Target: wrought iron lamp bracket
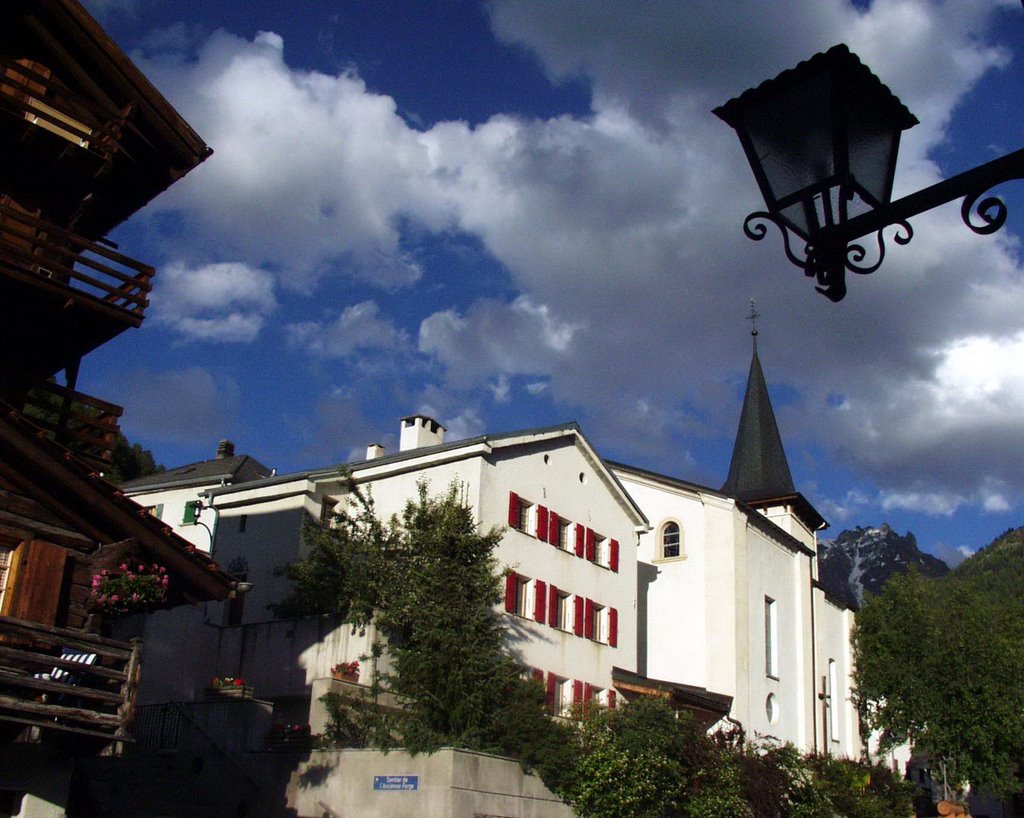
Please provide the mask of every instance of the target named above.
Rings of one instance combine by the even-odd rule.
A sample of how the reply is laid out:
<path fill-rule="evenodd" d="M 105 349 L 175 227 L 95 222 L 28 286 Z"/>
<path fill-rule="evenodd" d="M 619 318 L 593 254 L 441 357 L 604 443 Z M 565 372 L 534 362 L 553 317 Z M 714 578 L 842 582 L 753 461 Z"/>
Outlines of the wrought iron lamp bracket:
<path fill-rule="evenodd" d="M 785 253 L 790 262 L 818 280 L 816 289 L 832 301 L 840 301 L 846 294 L 845 273 L 868 274 L 877 270 L 884 260 L 886 249 L 883 230 L 891 226 L 898 227 L 893 239 L 899 245 L 908 245 L 914 234 L 909 218 L 962 197 L 961 216 L 965 225 L 976 234 L 988 235 L 996 232 L 1005 225 L 1009 213 L 1005 202 L 994 196 L 982 197 L 995 186 L 1007 181 L 1024 179 L 1024 150 L 1020 150 L 938 183 L 881 208 L 858 216 L 843 224 L 823 230 L 817 242 L 805 243 L 800 255 L 794 250 L 791 229 L 779 215 L 764 211 L 754 212 L 747 216 L 743 227 L 746 237 L 756 241 L 762 241 L 768 233 L 767 222 L 774 224 L 782 233 Z M 878 250 L 872 261 L 866 262 L 869 252 L 860 240 L 873 235 Z"/>

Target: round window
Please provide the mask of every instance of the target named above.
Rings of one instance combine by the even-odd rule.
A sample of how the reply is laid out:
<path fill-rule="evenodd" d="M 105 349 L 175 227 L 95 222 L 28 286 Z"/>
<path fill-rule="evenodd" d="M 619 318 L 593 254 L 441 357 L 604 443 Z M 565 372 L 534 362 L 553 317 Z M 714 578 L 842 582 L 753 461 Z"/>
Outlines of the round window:
<path fill-rule="evenodd" d="M 768 722 L 771 724 L 775 724 L 778 720 L 779 716 L 779 707 L 776 695 L 771 693 L 766 697 L 765 710 Z"/>

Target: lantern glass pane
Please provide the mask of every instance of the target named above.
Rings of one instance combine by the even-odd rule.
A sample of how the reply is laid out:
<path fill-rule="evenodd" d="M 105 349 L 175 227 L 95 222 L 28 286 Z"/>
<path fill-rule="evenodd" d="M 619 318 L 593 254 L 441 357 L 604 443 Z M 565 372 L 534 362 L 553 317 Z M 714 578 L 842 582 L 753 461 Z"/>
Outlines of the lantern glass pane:
<path fill-rule="evenodd" d="M 802 204 L 777 207 L 779 202 L 807 191 L 808 196 L 836 174 L 833 146 L 832 119 L 830 110 L 829 75 L 812 76 L 752 103 L 744 119 L 750 139 L 774 201 L 766 202 L 770 209 L 776 209 L 800 231 L 806 233 L 809 227 Z"/>
<path fill-rule="evenodd" d="M 876 119 L 863 119 L 855 120 L 851 119 L 849 126 L 849 145 L 850 169 L 860 193 L 865 194 L 875 207 L 887 204 L 890 200 L 896 152 L 898 148 L 899 131 L 887 123 Z"/>

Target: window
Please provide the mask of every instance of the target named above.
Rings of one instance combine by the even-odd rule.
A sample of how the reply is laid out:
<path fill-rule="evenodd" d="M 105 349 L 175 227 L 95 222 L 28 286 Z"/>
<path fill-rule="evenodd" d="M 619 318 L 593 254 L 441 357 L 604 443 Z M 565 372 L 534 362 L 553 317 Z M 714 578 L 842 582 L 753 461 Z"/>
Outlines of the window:
<path fill-rule="evenodd" d="M 765 707 L 766 718 L 770 724 L 774 724 L 778 721 L 779 715 L 779 708 L 777 698 L 775 695 L 770 693 L 766 698 Z"/>
<path fill-rule="evenodd" d="M 591 638 L 595 641 L 603 643 L 607 641 L 607 632 L 606 609 L 602 606 L 595 604 L 593 606 L 593 625 Z"/>
<path fill-rule="evenodd" d="M 0 611 L 2 607 L 10 565 L 12 550 L 4 547 L 0 547 Z"/>
<path fill-rule="evenodd" d="M 200 501 L 190 501 L 186 502 L 182 522 L 184 524 L 195 524 L 199 518 L 200 508 Z"/>
<path fill-rule="evenodd" d="M 529 602 L 530 580 L 524 577 L 517 575 L 516 582 L 516 594 L 515 613 L 520 616 L 527 616 L 530 609 Z"/>
<path fill-rule="evenodd" d="M 662 529 L 661 536 L 661 558 L 674 558 L 681 556 L 681 533 L 680 526 L 675 522 L 666 522 Z"/>
<path fill-rule="evenodd" d="M 550 590 L 549 619 L 551 626 L 567 632 L 572 629 L 573 621 L 572 615 L 573 609 L 571 602 L 571 595 L 552 586 Z"/>
<path fill-rule="evenodd" d="M 243 533 L 246 531 L 247 523 L 247 514 L 243 514 L 238 517 L 238 533 Z"/>
<path fill-rule="evenodd" d="M 164 508 L 163 504 L 157 504 L 157 505 L 146 507 L 146 511 L 151 515 L 158 519 L 162 519 L 163 509 Z"/>
<path fill-rule="evenodd" d="M 828 721 L 831 739 L 835 742 L 839 742 L 839 721 L 838 717 L 839 711 L 836 700 L 838 684 L 837 665 L 835 659 L 828 659 L 828 673 L 827 680 L 826 699 L 828 711 Z"/>
<path fill-rule="evenodd" d="M 607 565 L 608 545 L 608 539 L 599 534 L 595 534 L 594 554 L 592 560 L 595 564 L 602 565 Z"/>
<path fill-rule="evenodd" d="M 567 717 L 571 714 L 573 703 L 573 690 L 574 686 L 572 680 L 566 679 L 557 679 L 555 690 L 555 714 L 560 716 Z"/>
<path fill-rule="evenodd" d="M 777 641 L 778 635 L 777 612 L 777 604 L 775 600 L 766 596 L 764 601 L 765 649 L 765 671 L 767 676 L 778 679 L 779 675 L 778 662 L 778 648 Z"/>
<path fill-rule="evenodd" d="M 570 529 L 571 523 L 564 520 L 558 520 L 558 539 L 557 543 L 559 548 L 566 551 L 571 550 L 570 535 Z"/>
<path fill-rule="evenodd" d="M 509 499 L 509 508 L 508 523 L 509 527 L 527 533 L 531 533 L 533 529 L 530 524 L 533 516 L 533 505 L 513 492 L 510 492 Z"/>

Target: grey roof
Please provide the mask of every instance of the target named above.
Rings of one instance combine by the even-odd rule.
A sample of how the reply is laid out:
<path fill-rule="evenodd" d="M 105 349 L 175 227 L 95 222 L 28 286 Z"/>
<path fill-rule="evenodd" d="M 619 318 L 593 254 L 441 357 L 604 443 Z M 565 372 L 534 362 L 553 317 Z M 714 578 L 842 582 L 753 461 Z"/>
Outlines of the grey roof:
<path fill-rule="evenodd" d="M 755 345 L 753 353 L 742 411 L 728 476 L 721 490 L 727 495 L 749 502 L 790 496 L 796 493 Z"/>
<path fill-rule="evenodd" d="M 202 485 L 213 483 L 242 483 L 265 478 L 271 475 L 272 470 L 248 455 L 236 455 L 196 462 L 122 483 L 119 488 L 126 491 L 153 490 L 175 486 Z"/>

